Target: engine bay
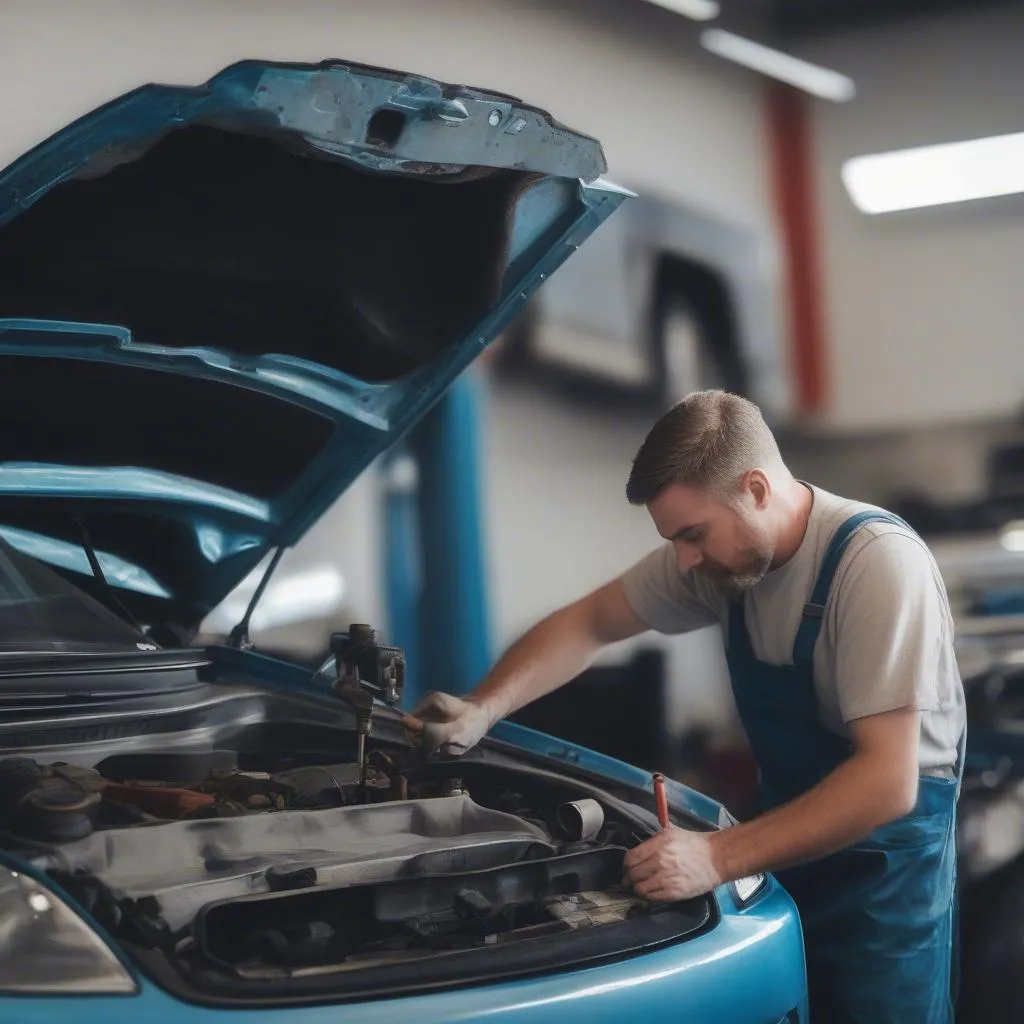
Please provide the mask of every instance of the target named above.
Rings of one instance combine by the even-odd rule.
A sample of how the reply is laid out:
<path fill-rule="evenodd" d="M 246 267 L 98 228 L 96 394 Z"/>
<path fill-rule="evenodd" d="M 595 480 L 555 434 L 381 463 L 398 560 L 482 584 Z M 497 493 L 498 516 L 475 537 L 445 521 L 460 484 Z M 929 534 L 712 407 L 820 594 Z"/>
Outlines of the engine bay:
<path fill-rule="evenodd" d="M 576 962 L 657 945 L 703 928 L 711 918 L 709 899 L 660 906 L 640 898 L 622 881 L 624 852 L 646 837 L 644 828 L 590 790 L 556 774 L 492 763 L 484 756 L 435 760 L 397 744 L 373 744 L 361 766 L 340 741 L 335 750 L 252 748 L 113 753 L 88 766 L 22 757 L 0 758 L 0 823 L 5 847 L 51 877 L 168 987 L 235 999 L 332 993 L 435 984 L 473 974 L 548 969 L 563 957 Z"/>
<path fill-rule="evenodd" d="M 668 904 L 647 902 L 624 883 L 624 854 L 650 835 L 658 819 L 632 802 L 636 794 L 614 793 L 551 762 L 485 742 L 458 758 L 409 746 L 396 709 L 403 691 L 405 660 L 401 649 L 378 642 L 374 629 L 358 624 L 331 636 L 334 682 L 298 693 L 250 685 L 245 656 L 218 655 L 188 698 L 169 693 L 139 704 L 140 712 L 98 727 L 65 719 L 60 730 L 21 730 L 0 759 L 0 847 L 25 868 L 45 875 L 97 922 L 150 977 L 189 1000 L 220 1005 L 261 1004 L 418 990 L 596 962 L 672 943 L 712 925 L 717 906 L 710 897 Z"/>

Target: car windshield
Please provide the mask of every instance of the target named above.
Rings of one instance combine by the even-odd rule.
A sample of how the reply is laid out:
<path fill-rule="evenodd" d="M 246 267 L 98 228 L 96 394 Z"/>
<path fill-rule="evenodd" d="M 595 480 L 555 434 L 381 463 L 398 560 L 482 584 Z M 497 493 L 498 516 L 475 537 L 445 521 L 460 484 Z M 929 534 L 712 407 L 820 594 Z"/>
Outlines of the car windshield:
<path fill-rule="evenodd" d="M 41 563 L 17 551 L 0 539 L 0 653 L 46 654 L 134 652 L 151 647 L 146 638 L 102 605 Z"/>

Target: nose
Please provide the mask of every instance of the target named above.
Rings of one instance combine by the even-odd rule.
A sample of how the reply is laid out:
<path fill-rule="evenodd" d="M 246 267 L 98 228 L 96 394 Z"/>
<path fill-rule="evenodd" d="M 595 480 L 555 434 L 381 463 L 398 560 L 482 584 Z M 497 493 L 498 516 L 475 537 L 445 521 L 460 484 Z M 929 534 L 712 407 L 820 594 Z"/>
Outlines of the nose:
<path fill-rule="evenodd" d="M 680 570 L 684 572 L 692 569 L 699 565 L 703 560 L 703 556 L 700 550 L 694 545 L 682 543 L 677 543 L 675 547 L 676 552 L 677 564 Z"/>

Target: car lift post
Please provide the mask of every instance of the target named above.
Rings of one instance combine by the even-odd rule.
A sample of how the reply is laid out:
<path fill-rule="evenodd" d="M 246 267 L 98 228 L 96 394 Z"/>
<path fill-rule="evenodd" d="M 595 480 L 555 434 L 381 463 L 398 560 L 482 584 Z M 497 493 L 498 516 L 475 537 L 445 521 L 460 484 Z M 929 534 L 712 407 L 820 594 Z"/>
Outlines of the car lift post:
<path fill-rule="evenodd" d="M 482 386 L 478 371 L 470 368 L 452 385 L 429 414 L 409 436 L 406 451 L 390 458 L 385 493 L 385 573 L 391 641 L 405 648 L 408 662 L 403 707 L 411 710 L 426 691 L 436 689 L 465 694 L 477 684 L 491 665 L 492 655 L 481 505 L 479 400 Z M 407 463 L 411 455 L 415 470 Z"/>

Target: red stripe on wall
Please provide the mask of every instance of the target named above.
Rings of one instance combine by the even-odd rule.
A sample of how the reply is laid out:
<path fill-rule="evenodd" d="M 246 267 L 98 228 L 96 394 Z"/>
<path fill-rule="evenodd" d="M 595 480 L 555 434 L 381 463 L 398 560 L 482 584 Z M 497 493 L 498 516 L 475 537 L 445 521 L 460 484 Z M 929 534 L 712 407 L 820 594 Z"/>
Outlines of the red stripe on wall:
<path fill-rule="evenodd" d="M 827 399 L 826 349 L 813 154 L 810 102 L 805 94 L 784 84 L 772 82 L 767 85 L 768 125 L 774 198 L 785 251 L 794 372 L 799 410 L 805 412 L 821 411 Z"/>

